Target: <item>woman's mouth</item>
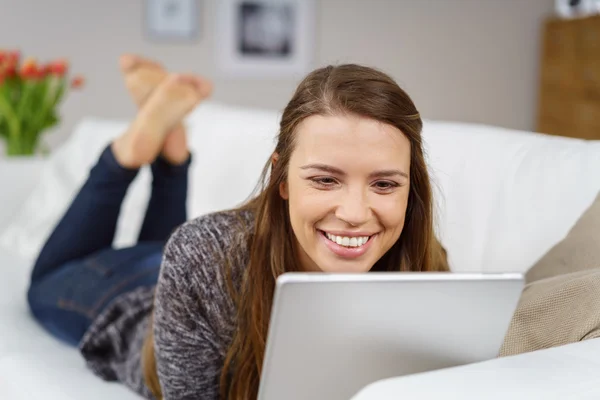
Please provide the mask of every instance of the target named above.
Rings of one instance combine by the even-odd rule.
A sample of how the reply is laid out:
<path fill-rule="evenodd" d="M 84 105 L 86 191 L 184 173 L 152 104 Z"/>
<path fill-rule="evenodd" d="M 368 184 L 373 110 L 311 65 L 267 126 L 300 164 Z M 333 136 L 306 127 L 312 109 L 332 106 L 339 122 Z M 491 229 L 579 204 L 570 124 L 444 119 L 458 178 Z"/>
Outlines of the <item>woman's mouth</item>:
<path fill-rule="evenodd" d="M 369 248 L 376 234 L 368 236 L 339 236 L 323 231 L 319 231 L 324 242 L 328 249 L 338 256 L 344 258 L 356 258 L 362 256 Z"/>
<path fill-rule="evenodd" d="M 334 235 L 326 232 L 323 232 L 328 239 L 337 244 L 346 247 L 359 247 L 365 244 L 369 240 L 370 236 L 351 237 L 339 236 Z"/>

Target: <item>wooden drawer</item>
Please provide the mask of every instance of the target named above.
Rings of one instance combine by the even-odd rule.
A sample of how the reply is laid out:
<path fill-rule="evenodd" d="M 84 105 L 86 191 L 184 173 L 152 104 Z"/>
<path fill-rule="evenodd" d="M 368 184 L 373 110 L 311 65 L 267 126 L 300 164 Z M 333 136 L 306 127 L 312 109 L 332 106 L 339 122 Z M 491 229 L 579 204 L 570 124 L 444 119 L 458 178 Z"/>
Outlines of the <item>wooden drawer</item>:
<path fill-rule="evenodd" d="M 582 99 L 577 102 L 575 110 L 573 124 L 577 133 L 577 137 L 585 139 L 597 140 L 600 139 L 600 100 L 594 99 Z"/>
<path fill-rule="evenodd" d="M 579 33 L 578 37 L 579 41 L 579 58 L 586 60 L 600 60 L 600 16 L 592 16 L 579 21 Z"/>
<path fill-rule="evenodd" d="M 564 20 L 552 19 L 547 21 L 544 26 L 544 34 L 540 75 L 540 88 L 537 115 L 537 130 L 542 133 L 586 139 L 600 140 L 600 15 L 581 19 Z"/>
<path fill-rule="evenodd" d="M 541 117 L 548 118 L 554 121 L 563 121 L 566 123 L 572 121 L 575 116 L 575 109 L 578 99 L 577 94 L 565 90 L 561 91 L 557 90 L 547 89 L 542 92 L 542 95 L 540 101 L 540 108 L 537 114 Z"/>
<path fill-rule="evenodd" d="M 596 59 L 587 59 L 583 60 L 580 67 L 581 69 L 581 77 L 582 81 L 581 86 L 581 91 L 583 95 L 587 97 L 596 98 L 600 100 L 600 58 Z"/>
<path fill-rule="evenodd" d="M 542 118 L 538 120 L 538 122 L 536 130 L 537 132 L 551 135 L 566 136 L 565 134 L 568 130 L 562 122 L 555 120 L 550 117 L 542 116 Z"/>
<path fill-rule="evenodd" d="M 542 106 L 538 114 L 537 131 L 542 133 L 593 140 L 600 140 L 600 100 L 596 99 L 584 98 L 577 97 L 572 94 L 556 92 L 549 92 L 542 100 Z"/>
<path fill-rule="evenodd" d="M 580 76 L 578 72 L 578 66 L 580 63 L 578 55 L 579 37 L 579 29 L 578 20 L 559 20 L 551 19 L 546 22 L 544 36 L 542 55 L 541 81 L 546 85 L 557 88 L 568 87 L 576 87 L 580 86 Z"/>
<path fill-rule="evenodd" d="M 551 19 L 546 22 L 543 47 L 543 54 L 544 58 L 557 61 L 572 60 L 577 59 L 578 25 L 577 20 L 563 20 Z"/>

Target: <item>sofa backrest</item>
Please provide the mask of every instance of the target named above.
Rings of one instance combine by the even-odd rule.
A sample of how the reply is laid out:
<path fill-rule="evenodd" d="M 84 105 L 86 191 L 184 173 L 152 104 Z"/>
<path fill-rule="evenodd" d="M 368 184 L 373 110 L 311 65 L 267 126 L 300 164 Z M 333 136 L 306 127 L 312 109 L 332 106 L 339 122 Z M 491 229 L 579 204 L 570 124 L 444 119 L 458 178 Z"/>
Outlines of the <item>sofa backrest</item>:
<path fill-rule="evenodd" d="M 600 141 L 593 142 L 499 128 L 483 125 L 426 121 L 424 128 L 424 137 L 429 155 L 429 164 L 434 183 L 438 185 L 439 231 L 442 242 L 448 249 L 451 266 L 457 271 L 526 271 L 550 248 L 565 237 L 580 216 L 593 202 L 600 189 Z"/>
<path fill-rule="evenodd" d="M 525 271 L 554 244 L 564 237 L 600 190 L 600 142 L 589 142 L 516 131 L 481 125 L 424 121 L 424 139 L 437 199 L 437 230 L 442 242 L 447 249 L 451 266 L 456 271 Z M 188 208 L 191 217 L 234 206 L 244 201 L 253 190 L 263 167 L 274 147 L 280 115 L 274 111 L 235 107 L 208 101 L 196 109 L 187 120 L 190 144 L 194 153 Z M 0 233 L 0 245 L 28 258 L 33 258 L 66 208 L 104 147 L 127 127 L 125 122 L 87 118 L 79 124 L 68 141 L 51 155 L 43 172 L 41 182 L 5 231 Z M 144 168 L 127 195 L 118 227 L 116 246 L 125 246 L 133 243 L 142 220 L 149 194 L 150 173 Z"/>

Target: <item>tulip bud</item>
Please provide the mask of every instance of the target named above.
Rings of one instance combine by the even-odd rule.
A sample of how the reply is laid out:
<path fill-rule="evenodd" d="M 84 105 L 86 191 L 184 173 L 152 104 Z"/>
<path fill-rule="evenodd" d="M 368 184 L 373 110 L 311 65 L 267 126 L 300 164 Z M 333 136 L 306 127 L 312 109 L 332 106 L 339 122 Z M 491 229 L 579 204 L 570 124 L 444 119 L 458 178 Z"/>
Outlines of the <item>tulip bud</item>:
<path fill-rule="evenodd" d="M 52 73 L 57 76 L 60 77 L 64 76 L 66 74 L 68 67 L 68 62 L 65 60 L 59 60 L 52 63 Z"/>
<path fill-rule="evenodd" d="M 51 72 L 51 68 L 50 64 L 47 64 L 39 67 L 40 74 L 44 77 L 50 74 Z"/>
<path fill-rule="evenodd" d="M 82 87 L 84 85 L 85 81 L 85 80 L 82 76 L 78 75 L 79 76 L 74 77 L 71 82 L 71 87 L 74 89 L 78 89 Z"/>
<path fill-rule="evenodd" d="M 16 67 L 20 60 L 20 53 L 17 51 L 13 51 L 11 52 L 7 52 L 5 56 L 5 60 L 8 64 Z"/>
<path fill-rule="evenodd" d="M 7 59 L 7 55 L 5 51 L 0 50 L 0 64 L 1 64 Z"/>
<path fill-rule="evenodd" d="M 36 78 L 38 75 L 38 69 L 36 60 L 33 58 L 27 58 L 22 65 L 20 69 L 19 74 L 24 78 Z"/>

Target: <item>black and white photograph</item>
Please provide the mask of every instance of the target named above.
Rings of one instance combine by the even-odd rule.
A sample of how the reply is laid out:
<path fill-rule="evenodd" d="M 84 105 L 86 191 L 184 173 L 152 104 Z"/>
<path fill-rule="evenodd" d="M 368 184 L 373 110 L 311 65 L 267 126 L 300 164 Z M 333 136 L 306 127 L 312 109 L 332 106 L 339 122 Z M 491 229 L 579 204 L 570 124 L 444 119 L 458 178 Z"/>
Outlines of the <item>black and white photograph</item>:
<path fill-rule="evenodd" d="M 248 1 L 240 4 L 238 10 L 239 14 L 238 33 L 238 42 L 239 50 L 242 54 L 247 55 L 267 56 L 276 57 L 285 57 L 290 55 L 292 51 L 293 36 L 294 28 L 294 20 L 293 15 L 294 9 L 291 4 L 265 4 L 260 2 Z"/>
<path fill-rule="evenodd" d="M 572 18 L 583 17 L 592 15 L 600 13 L 600 0 L 555 0 L 555 11 L 558 16 L 562 18 Z"/>
<path fill-rule="evenodd" d="M 219 71 L 229 76 L 262 77 L 287 77 L 305 74 L 310 67 L 314 45 L 314 0 L 223 0 L 218 3 L 220 7 L 216 48 L 218 52 Z"/>

